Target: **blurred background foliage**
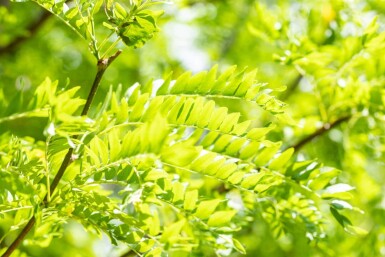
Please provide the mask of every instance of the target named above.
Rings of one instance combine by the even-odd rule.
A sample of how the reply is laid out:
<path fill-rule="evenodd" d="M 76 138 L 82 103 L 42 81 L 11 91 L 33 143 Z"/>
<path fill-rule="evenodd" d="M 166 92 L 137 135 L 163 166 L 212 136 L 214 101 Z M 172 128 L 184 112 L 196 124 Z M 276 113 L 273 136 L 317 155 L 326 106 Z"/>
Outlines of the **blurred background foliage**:
<path fill-rule="evenodd" d="M 247 256 L 358 256 L 385 256 L 385 122 L 385 63 L 382 58 L 385 51 L 385 3 L 381 0 L 322 0 L 301 1 L 279 0 L 213 0 L 209 1 L 177 0 L 173 4 L 164 6 L 165 13 L 160 22 L 161 32 L 141 49 L 127 49 L 106 72 L 95 101 L 103 99 L 110 85 L 116 86 L 120 83 L 124 91 L 137 81 L 143 83 L 153 78 L 158 79 L 173 70 L 175 77 L 188 69 L 195 72 L 207 69 L 218 63 L 221 70 L 235 64 L 240 67 L 259 68 L 258 79 L 273 88 L 288 87 L 278 97 L 288 104 L 288 110 L 295 124 L 280 123 L 270 136 L 285 143 L 285 147 L 296 146 L 297 159 L 314 159 L 343 170 L 340 180 L 356 187 L 353 200 L 355 205 L 366 212 L 352 217 L 354 223 L 368 230 L 368 234 L 360 237 L 347 234 L 337 223 L 327 224 L 327 237 L 324 243 L 317 245 L 309 244 L 306 239 L 293 233 L 276 238 L 262 217 L 256 219 L 253 225 L 240 230 L 238 238 L 247 246 Z M 85 96 L 95 73 L 93 55 L 89 53 L 87 44 L 60 21 L 32 3 L 11 3 L 5 0 L 0 0 L 0 86 L 3 90 L 5 98 L 10 100 L 21 90 L 27 95 L 47 77 L 59 81 L 61 87 L 81 85 L 80 95 Z M 110 247 L 107 239 L 91 237 L 76 223 L 64 227 L 64 238 L 54 240 L 48 248 L 28 248 L 32 256 L 119 256 Z M 0 134 L 11 128 L 16 134 L 40 139 L 44 136 L 37 133 L 46 124 L 38 119 L 26 119 L 1 124 Z M 254 105 L 225 100 L 220 104 L 242 113 L 242 119 L 256 118 L 261 125 L 265 125 L 272 119 Z M 7 220 L 0 220 L 0 236 L 6 232 Z"/>

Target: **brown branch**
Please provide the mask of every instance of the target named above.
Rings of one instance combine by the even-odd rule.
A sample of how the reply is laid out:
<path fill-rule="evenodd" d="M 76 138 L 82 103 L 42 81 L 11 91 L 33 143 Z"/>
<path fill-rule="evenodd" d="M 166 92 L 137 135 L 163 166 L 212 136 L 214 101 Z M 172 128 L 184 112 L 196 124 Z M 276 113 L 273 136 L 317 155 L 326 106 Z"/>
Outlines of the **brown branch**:
<path fill-rule="evenodd" d="M 350 115 L 348 116 L 346 116 L 342 117 L 331 123 L 328 123 L 324 124 L 324 126 L 317 130 L 313 133 L 304 138 L 289 148 L 294 148 L 294 151 L 297 152 L 304 146 L 310 142 L 317 137 L 322 135 L 325 133 L 326 133 L 333 128 L 344 122 L 348 121 L 351 117 Z"/>
<path fill-rule="evenodd" d="M 10 1 L 8 0 L 0 0 L 0 6 L 3 6 L 8 7 L 10 3 Z"/>
<path fill-rule="evenodd" d="M 43 11 L 38 18 L 38 19 L 33 22 L 25 29 L 26 31 L 25 35 L 18 36 L 15 38 L 9 43 L 7 45 L 0 48 L 0 55 L 1 55 L 13 52 L 15 49 L 28 39 L 32 37 L 41 27 L 48 19 L 51 15 L 48 11 Z"/>
<path fill-rule="evenodd" d="M 3 257 L 7 257 L 11 255 L 16 249 L 20 243 L 24 240 L 25 237 L 29 232 L 35 224 L 36 221 L 34 216 L 33 216 L 26 225 L 18 236 L 14 241 L 9 247 L 6 252 L 1 256 Z"/>
<path fill-rule="evenodd" d="M 120 50 L 110 57 L 106 59 L 100 59 L 97 64 L 97 66 L 98 70 L 94 81 L 88 96 L 86 103 L 84 107 L 81 115 L 86 115 L 88 112 L 91 104 L 95 95 L 101 79 L 104 73 L 111 63 L 121 54 L 121 50 Z"/>
<path fill-rule="evenodd" d="M 119 256 L 122 257 L 135 257 L 139 255 L 137 254 L 131 250 L 128 250 L 128 251 L 124 253 L 121 255 Z"/>
<path fill-rule="evenodd" d="M 293 93 L 294 93 L 303 77 L 303 75 L 299 74 L 294 78 L 294 80 L 288 85 L 287 89 L 284 94 L 280 99 L 280 100 L 285 101 L 289 98 L 290 98 Z"/>
<path fill-rule="evenodd" d="M 112 62 L 120 55 L 121 51 L 119 50 L 112 56 L 106 59 L 100 59 L 97 64 L 98 70 L 91 88 L 87 98 L 85 106 L 84 106 L 81 114 L 82 116 L 87 115 L 97 90 L 99 86 L 104 73 Z M 67 153 L 58 172 L 57 173 L 50 187 L 50 194 L 52 194 L 56 188 L 62 177 L 66 169 L 73 160 L 72 158 L 73 148 L 70 148 Z M 47 194 L 44 200 L 47 200 L 48 195 Z"/>
<path fill-rule="evenodd" d="M 99 86 L 104 73 L 111 63 L 120 55 L 121 51 L 119 50 L 112 56 L 108 58 L 98 60 L 97 65 L 97 72 L 93 83 L 91 88 L 85 105 L 83 108 L 81 115 L 87 115 L 97 90 Z M 50 187 L 50 191 L 44 198 L 43 203 L 46 207 L 49 202 L 50 195 L 54 192 L 58 185 L 68 166 L 72 163 L 73 159 L 72 156 L 73 152 L 73 148 L 70 148 L 65 156 L 61 165 Z M 9 257 L 14 251 L 22 242 L 34 225 L 36 221 L 34 216 L 33 216 L 17 237 L 2 256 L 3 257 Z"/>

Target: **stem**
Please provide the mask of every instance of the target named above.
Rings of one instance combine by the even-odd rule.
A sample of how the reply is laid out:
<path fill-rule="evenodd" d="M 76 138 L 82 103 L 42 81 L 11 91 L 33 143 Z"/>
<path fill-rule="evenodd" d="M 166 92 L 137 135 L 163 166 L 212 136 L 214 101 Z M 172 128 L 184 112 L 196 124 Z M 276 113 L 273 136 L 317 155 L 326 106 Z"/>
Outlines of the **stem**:
<path fill-rule="evenodd" d="M 21 243 L 24 239 L 26 235 L 27 235 L 34 225 L 36 221 L 34 216 L 33 216 L 26 225 L 18 236 L 9 247 L 6 252 L 1 256 L 4 257 L 9 257 L 16 249 Z"/>
<path fill-rule="evenodd" d="M 21 113 L 12 114 L 12 115 L 1 118 L 0 119 L 0 124 L 6 122 L 22 118 L 33 117 L 47 117 L 49 109 L 47 108 L 39 108 L 41 109 L 37 109 Z M 41 115 L 42 112 L 47 112 L 47 114 Z"/>
<path fill-rule="evenodd" d="M 120 36 L 116 41 L 115 39 L 115 42 L 111 44 L 111 45 L 102 56 L 103 56 L 102 58 L 107 55 L 108 55 L 109 52 L 120 42 L 121 38 Z"/>
<path fill-rule="evenodd" d="M 131 257 L 140 256 L 135 253 L 130 249 L 131 250 L 129 250 L 121 255 L 119 256 L 122 257 Z"/>
<path fill-rule="evenodd" d="M 60 181 L 67 167 L 71 164 L 73 160 L 72 159 L 73 148 L 70 148 L 64 158 L 60 167 L 51 184 L 49 191 L 46 195 L 43 201 L 43 202 L 45 205 L 49 202 L 48 200 L 53 193 Z"/>
<path fill-rule="evenodd" d="M 120 55 L 121 51 L 119 50 L 113 55 L 105 59 L 99 59 L 97 63 L 97 72 L 92 86 L 90 91 L 85 105 L 83 108 L 81 115 L 87 115 L 97 90 L 99 86 L 104 73 L 111 63 Z M 61 165 L 50 187 L 50 194 L 53 194 L 66 170 L 69 165 L 73 162 L 72 155 L 74 149 L 70 148 L 65 156 Z M 3 257 L 9 257 L 22 242 L 26 236 L 33 227 L 36 221 L 34 216 L 33 216 L 17 237 L 2 256 Z M 51 196 L 47 194 L 44 198 L 43 202 L 44 206 L 48 204 L 47 198 L 48 200 Z"/>
<path fill-rule="evenodd" d="M 289 84 L 285 93 L 281 98 L 282 101 L 285 101 L 293 95 L 304 75 L 298 74 L 294 79 L 291 84 Z"/>
<path fill-rule="evenodd" d="M 342 117 L 331 123 L 328 123 L 324 124 L 324 126 L 317 130 L 313 133 L 304 138 L 292 146 L 290 147 L 294 148 L 294 151 L 297 152 L 304 146 L 315 138 L 322 135 L 330 130 L 335 127 L 344 122 L 348 121 L 351 117 L 350 115 L 348 116 L 346 116 Z"/>
<path fill-rule="evenodd" d="M 4 214 L 3 213 L 15 211 L 23 209 L 31 209 L 34 207 L 32 206 L 21 206 L 23 207 L 18 207 L 10 209 L 6 209 L 2 211 L 0 211 L 0 214 Z"/>
<path fill-rule="evenodd" d="M 106 37 L 105 38 L 100 44 L 98 48 L 100 50 L 101 52 L 101 50 L 107 42 L 110 37 L 116 32 L 113 31 Z"/>
<path fill-rule="evenodd" d="M 86 103 L 84 107 L 81 115 L 85 115 L 88 113 L 89 109 L 97 90 L 104 73 L 112 62 L 121 54 L 121 50 L 119 50 L 113 55 L 105 59 L 99 59 L 97 65 L 98 70 L 96 75 L 92 86 L 87 99 Z"/>

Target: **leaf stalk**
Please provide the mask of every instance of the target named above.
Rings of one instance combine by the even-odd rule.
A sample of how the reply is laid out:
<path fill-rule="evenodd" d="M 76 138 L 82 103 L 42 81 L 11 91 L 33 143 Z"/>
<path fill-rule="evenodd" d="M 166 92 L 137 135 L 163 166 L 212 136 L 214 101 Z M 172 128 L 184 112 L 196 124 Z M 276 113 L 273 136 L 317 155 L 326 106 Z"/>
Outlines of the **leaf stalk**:
<path fill-rule="evenodd" d="M 99 59 L 97 63 L 97 72 L 94 79 L 93 83 L 87 98 L 86 103 L 82 110 L 81 115 L 87 115 L 102 78 L 105 72 L 111 63 L 121 54 L 121 50 L 119 50 L 114 54 L 107 58 Z M 72 155 L 74 149 L 70 148 L 67 152 L 58 171 L 53 180 L 50 186 L 49 193 L 46 194 L 42 203 L 46 207 L 49 203 L 50 197 L 54 192 L 62 178 L 67 168 L 73 161 Z M 33 215 L 17 237 L 2 256 L 3 257 L 9 257 L 17 248 L 23 241 L 35 224 L 36 220 Z"/>

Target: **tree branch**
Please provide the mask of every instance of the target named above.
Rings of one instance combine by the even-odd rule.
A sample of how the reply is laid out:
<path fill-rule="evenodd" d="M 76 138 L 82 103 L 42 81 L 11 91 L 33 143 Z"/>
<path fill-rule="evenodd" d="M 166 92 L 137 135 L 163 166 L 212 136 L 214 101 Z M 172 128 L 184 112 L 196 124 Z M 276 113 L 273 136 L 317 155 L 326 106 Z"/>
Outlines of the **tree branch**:
<path fill-rule="evenodd" d="M 128 251 L 124 253 L 121 255 L 119 256 L 122 257 L 134 257 L 138 256 L 136 253 L 131 250 L 128 250 Z"/>
<path fill-rule="evenodd" d="M 299 74 L 294 78 L 294 80 L 288 86 L 286 92 L 285 90 L 285 94 L 280 98 L 280 100 L 285 101 L 294 93 L 303 77 L 303 75 Z"/>
<path fill-rule="evenodd" d="M 328 123 L 324 124 L 324 126 L 317 130 L 313 133 L 304 138 L 289 148 L 294 148 L 294 151 L 297 152 L 304 146 L 310 142 L 317 137 L 322 135 L 325 133 L 326 133 L 333 128 L 344 122 L 348 121 L 351 117 L 350 115 L 348 116 L 346 116 L 342 117 L 331 123 Z"/>
<path fill-rule="evenodd" d="M 83 108 L 81 115 L 87 115 L 97 90 L 99 86 L 104 73 L 112 62 L 120 55 L 121 51 L 119 49 L 115 54 L 108 58 L 98 60 L 97 65 L 97 72 L 93 83 L 91 88 L 85 105 Z M 72 156 L 73 152 L 73 148 L 70 148 L 65 156 L 61 165 L 50 186 L 50 190 L 44 198 L 43 203 L 46 207 L 48 205 L 50 196 L 55 190 L 59 183 L 67 168 L 73 161 Z M 35 224 L 36 221 L 34 216 L 33 216 L 17 237 L 2 256 L 3 257 L 9 257 L 22 242 L 26 236 Z"/>
<path fill-rule="evenodd" d="M 98 60 L 97 67 L 98 70 L 96 75 L 92 86 L 87 99 L 86 103 L 84 107 L 81 115 L 86 115 L 88 112 L 91 104 L 98 88 L 100 81 L 104 74 L 104 73 L 112 62 L 121 54 L 121 50 L 118 50 L 115 54 L 108 58 Z"/>
<path fill-rule="evenodd" d="M 51 15 L 48 11 L 43 11 L 36 21 L 35 21 L 29 25 L 26 29 L 27 33 L 24 35 L 18 36 L 15 38 L 9 43 L 7 45 L 0 48 L 0 55 L 10 53 L 13 51 L 20 45 L 28 39 L 31 38 L 48 19 Z"/>
<path fill-rule="evenodd" d="M 11 255 L 16 249 L 24 239 L 26 235 L 27 235 L 34 225 L 36 221 L 34 216 L 33 216 L 26 225 L 18 236 L 14 241 L 9 247 L 6 252 L 1 256 L 3 257 L 7 257 Z"/>

